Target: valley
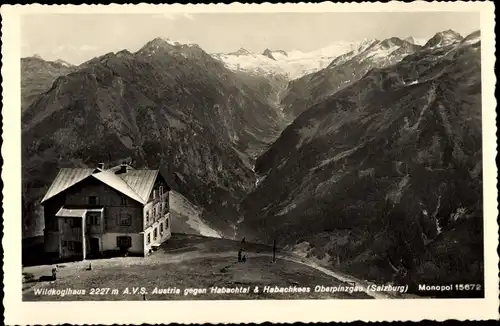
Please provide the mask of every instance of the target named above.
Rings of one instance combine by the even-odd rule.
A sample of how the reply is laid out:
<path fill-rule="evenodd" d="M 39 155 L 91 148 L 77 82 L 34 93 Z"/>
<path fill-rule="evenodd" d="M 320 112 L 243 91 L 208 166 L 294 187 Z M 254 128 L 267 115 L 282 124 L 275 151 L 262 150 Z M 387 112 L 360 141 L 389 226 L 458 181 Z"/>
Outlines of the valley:
<path fill-rule="evenodd" d="M 266 153 L 257 160 L 256 169 L 262 180 L 255 191 L 246 196 L 241 206 L 247 217 L 241 228 L 255 237 L 255 241 L 276 241 L 292 250 L 297 250 L 326 264 L 332 264 L 353 275 L 370 279 L 410 283 L 422 281 L 437 282 L 440 278 L 481 280 L 481 268 L 475 258 L 482 253 L 482 183 L 479 168 L 481 160 L 481 131 L 480 62 L 479 43 L 466 42 L 477 34 L 446 46 L 417 51 L 391 66 L 372 69 L 356 83 L 339 91 L 300 114 Z M 462 254 L 454 253 L 452 248 L 461 248 Z M 417 79 L 426 82 L 406 83 Z"/>
<path fill-rule="evenodd" d="M 196 44 L 183 44 L 160 38 L 153 39 L 135 52 L 125 50 L 100 56 L 76 66 L 33 58 L 22 58 L 22 129 L 23 237 L 40 236 L 44 220 L 38 203 L 60 167 L 93 167 L 98 161 L 110 165 L 129 162 L 134 166 L 162 169 L 174 193 L 172 210 L 175 232 L 227 239 L 245 239 L 268 246 L 275 241 L 287 252 L 312 262 L 319 268 L 330 268 L 368 282 L 397 283 L 482 282 L 482 222 L 481 54 L 479 32 L 464 37 L 451 30 L 438 33 L 426 42 L 396 38 L 338 43 L 316 51 L 304 52 L 265 49 L 261 54 L 243 49 L 229 53 L 208 53 Z M 295 266 L 299 273 L 310 273 Z"/>

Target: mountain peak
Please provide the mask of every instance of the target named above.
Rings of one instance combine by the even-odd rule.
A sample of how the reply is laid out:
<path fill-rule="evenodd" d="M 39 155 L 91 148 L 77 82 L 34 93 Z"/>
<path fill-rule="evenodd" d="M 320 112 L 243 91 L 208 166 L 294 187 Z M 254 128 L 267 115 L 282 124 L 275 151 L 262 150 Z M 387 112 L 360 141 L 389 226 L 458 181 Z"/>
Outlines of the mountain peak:
<path fill-rule="evenodd" d="M 382 41 L 381 44 L 383 47 L 392 48 L 390 47 L 399 46 L 397 47 L 404 45 L 405 41 L 404 41 L 397 37 L 390 37 L 392 38 L 388 38 Z"/>
<path fill-rule="evenodd" d="M 168 38 L 161 37 L 157 37 L 145 44 L 138 52 L 142 53 L 146 52 L 155 54 L 157 50 L 171 50 L 176 48 L 189 47 L 200 47 L 196 44 L 193 44 L 188 42 L 182 43 L 178 41 L 174 41 Z"/>
<path fill-rule="evenodd" d="M 273 60 L 277 60 L 273 57 L 272 52 L 270 49 L 266 48 L 262 54 L 263 55 Z"/>
<path fill-rule="evenodd" d="M 412 44 L 416 44 L 415 41 L 415 39 L 411 36 L 407 37 L 403 40 L 405 41 Z"/>
<path fill-rule="evenodd" d="M 278 59 L 283 56 L 286 57 L 288 57 L 288 53 L 286 51 L 282 50 L 271 50 L 268 48 L 266 48 L 262 54 L 263 55 L 270 58 L 271 59 L 276 60 L 278 57 Z M 276 56 L 277 55 L 279 56 Z"/>
<path fill-rule="evenodd" d="M 461 37 L 459 33 L 451 29 L 447 29 L 449 30 L 445 30 L 437 33 L 438 34 L 448 34 L 459 35 L 457 36 Z"/>
<path fill-rule="evenodd" d="M 479 30 L 476 31 L 468 35 L 462 40 L 462 44 L 474 44 L 481 41 L 481 35 Z"/>
<path fill-rule="evenodd" d="M 64 60 L 60 59 L 58 59 L 54 62 L 57 63 L 66 67 L 70 67 L 73 66 L 73 65 Z"/>
<path fill-rule="evenodd" d="M 377 39 L 372 39 L 366 38 L 362 40 L 356 43 L 358 44 L 354 46 L 354 50 L 357 52 L 362 52 L 369 48 L 375 44 L 381 42 Z"/>
<path fill-rule="evenodd" d="M 459 42 L 463 40 L 463 37 L 458 33 L 450 29 L 447 30 L 443 31 L 442 31 L 435 34 L 425 45 L 426 48 L 433 47 L 440 47 L 450 45 Z"/>
<path fill-rule="evenodd" d="M 252 53 L 246 49 L 242 47 L 240 49 L 234 52 L 228 54 L 233 55 L 248 55 Z"/>
<path fill-rule="evenodd" d="M 139 51 L 140 52 L 153 52 L 153 54 L 156 50 L 165 49 L 171 49 L 173 46 L 172 42 L 171 42 L 167 39 L 159 37 L 157 37 L 150 41 L 145 44 Z"/>
<path fill-rule="evenodd" d="M 358 46 L 361 47 L 373 44 L 374 43 L 379 41 L 378 39 L 372 38 L 366 38 L 358 42 Z"/>
<path fill-rule="evenodd" d="M 459 33 L 452 30 L 453 29 L 450 29 L 440 32 L 437 33 L 436 36 L 445 37 L 453 38 L 458 39 L 463 39 L 463 38 Z"/>

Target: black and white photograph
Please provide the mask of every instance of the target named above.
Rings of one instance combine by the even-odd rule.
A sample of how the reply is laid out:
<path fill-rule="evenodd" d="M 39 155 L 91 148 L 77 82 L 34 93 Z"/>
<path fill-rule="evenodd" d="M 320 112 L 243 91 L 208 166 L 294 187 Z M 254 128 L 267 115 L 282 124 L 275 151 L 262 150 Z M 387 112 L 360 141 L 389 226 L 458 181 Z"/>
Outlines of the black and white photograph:
<path fill-rule="evenodd" d="M 403 300 L 486 299 L 485 269 L 487 218 L 496 230 L 496 192 L 486 199 L 485 179 L 496 179 L 495 139 L 485 140 L 484 124 L 494 125 L 496 103 L 485 105 L 485 88 L 490 95 L 495 83 L 485 84 L 485 58 L 485 44 L 482 16 L 477 6 L 468 10 L 391 11 L 379 3 L 380 11 L 290 11 L 278 9 L 267 11 L 168 10 L 168 5 L 148 12 L 77 11 L 31 12 L 19 15 L 19 107 L 4 107 L 20 117 L 17 172 L 20 176 L 16 225 L 20 229 L 19 286 L 22 303 L 102 301 L 203 301 L 342 300 L 356 302 L 377 299 Z"/>

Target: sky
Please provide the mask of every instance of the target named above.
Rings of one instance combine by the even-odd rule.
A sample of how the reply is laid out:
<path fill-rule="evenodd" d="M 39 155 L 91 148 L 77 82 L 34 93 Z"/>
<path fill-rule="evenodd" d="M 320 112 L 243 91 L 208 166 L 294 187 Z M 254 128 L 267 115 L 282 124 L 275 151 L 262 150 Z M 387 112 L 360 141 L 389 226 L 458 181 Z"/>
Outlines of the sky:
<path fill-rule="evenodd" d="M 465 36 L 480 29 L 480 18 L 478 12 L 426 12 L 304 13 L 186 13 L 135 14 L 27 14 L 22 16 L 21 25 L 21 57 L 37 54 L 47 60 L 62 59 L 73 64 L 79 64 L 97 56 L 126 49 L 133 52 L 155 37 L 163 37 L 183 43 L 197 43 L 208 53 L 221 52 L 232 52 L 242 48 L 259 53 L 266 49 L 292 51 L 292 50 L 311 51 L 321 48 L 338 41 L 361 41 L 365 39 L 382 39 L 390 37 L 404 37 L 412 36 L 416 39 L 428 39 L 438 32 L 451 29 Z"/>

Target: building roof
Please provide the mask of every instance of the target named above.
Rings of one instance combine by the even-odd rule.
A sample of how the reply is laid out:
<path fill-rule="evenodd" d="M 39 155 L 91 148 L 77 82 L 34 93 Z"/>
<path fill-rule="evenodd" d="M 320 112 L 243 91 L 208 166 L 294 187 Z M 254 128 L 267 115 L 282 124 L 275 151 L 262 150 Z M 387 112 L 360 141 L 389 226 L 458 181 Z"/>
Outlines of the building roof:
<path fill-rule="evenodd" d="M 142 198 L 147 201 L 153 188 L 159 172 L 158 170 L 132 170 L 118 176 L 122 179 Z"/>
<path fill-rule="evenodd" d="M 92 174 L 92 176 L 111 187 L 125 195 L 141 203 L 145 204 L 148 198 L 142 198 L 120 177 L 121 176 L 109 171 L 103 171 L 96 173 Z"/>
<path fill-rule="evenodd" d="M 59 172 L 45 195 L 42 200 L 42 203 L 60 193 L 64 191 L 75 184 L 85 179 L 93 173 L 94 169 L 92 168 L 62 168 Z"/>
<path fill-rule="evenodd" d="M 102 212 L 104 208 L 92 209 L 72 209 L 66 208 L 63 206 L 56 214 L 55 216 L 60 217 L 78 217 L 83 218 L 87 212 Z"/>
<path fill-rule="evenodd" d="M 86 212 L 86 209 L 69 209 L 62 207 L 61 208 L 58 212 L 57 212 L 55 216 L 60 217 L 79 217 L 83 218 Z"/>
<path fill-rule="evenodd" d="M 159 172 L 158 170 L 136 170 L 130 167 L 127 172 L 118 174 L 119 166 L 113 167 L 107 170 L 103 170 L 94 168 L 87 169 L 75 168 L 65 168 L 61 169 L 44 197 L 42 203 L 62 192 L 74 185 L 90 177 L 93 177 L 125 195 L 145 205 L 148 200 Z"/>

